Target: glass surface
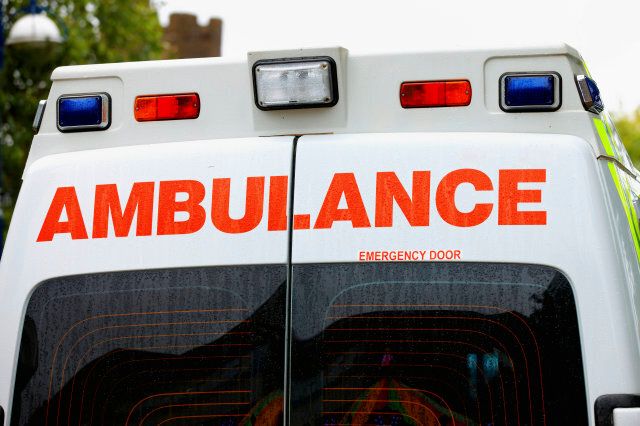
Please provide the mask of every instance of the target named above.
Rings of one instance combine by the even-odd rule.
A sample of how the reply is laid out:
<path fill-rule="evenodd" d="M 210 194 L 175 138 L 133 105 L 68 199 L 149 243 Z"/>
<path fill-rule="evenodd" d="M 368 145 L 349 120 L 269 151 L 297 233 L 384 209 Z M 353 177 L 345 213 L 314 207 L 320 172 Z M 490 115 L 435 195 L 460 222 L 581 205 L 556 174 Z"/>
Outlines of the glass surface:
<path fill-rule="evenodd" d="M 330 103 L 333 99 L 331 75 L 331 65 L 327 60 L 310 62 L 275 64 L 262 64 L 257 66 L 255 70 L 258 103 L 262 106 L 284 106 L 294 104 L 317 104 Z"/>
<path fill-rule="evenodd" d="M 545 106 L 554 104 L 554 77 L 549 75 L 540 75 L 538 76 L 509 76 L 505 77 L 505 102 L 507 106 L 517 107 L 518 106 Z"/>
<path fill-rule="evenodd" d="M 525 265 L 456 263 L 340 264 L 294 265 L 292 278 L 293 314 L 291 425 L 587 425 L 587 411 L 580 344 L 574 300 L 570 284 L 560 272 L 548 267 Z"/>
<path fill-rule="evenodd" d="M 600 110 L 604 109 L 604 105 L 600 95 L 600 92 L 594 80 L 588 77 L 587 76 L 586 81 L 594 106 Z"/>
<path fill-rule="evenodd" d="M 165 425 L 188 424 L 233 425 L 268 424 L 281 422 L 283 396 L 284 328 L 286 265 L 158 270 L 98 274 L 54 279 L 43 283 L 35 290 L 28 304 L 21 343 L 11 425 Z"/>
<path fill-rule="evenodd" d="M 73 98 L 66 98 L 60 99 L 58 108 L 59 114 L 59 127 L 86 126 L 99 125 L 102 121 L 102 98 L 99 96 L 89 96 L 91 97 Z"/>

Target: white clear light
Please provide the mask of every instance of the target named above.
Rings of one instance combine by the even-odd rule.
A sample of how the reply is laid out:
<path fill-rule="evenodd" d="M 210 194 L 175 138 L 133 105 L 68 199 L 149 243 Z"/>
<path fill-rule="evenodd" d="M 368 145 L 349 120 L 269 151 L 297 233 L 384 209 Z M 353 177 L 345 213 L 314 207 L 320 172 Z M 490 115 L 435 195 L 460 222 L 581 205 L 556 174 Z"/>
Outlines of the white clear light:
<path fill-rule="evenodd" d="M 265 108 L 274 107 L 288 107 L 332 104 L 334 100 L 332 76 L 331 68 L 332 64 L 326 60 L 292 63 L 282 63 L 260 64 L 255 67 L 255 77 L 258 106 Z"/>

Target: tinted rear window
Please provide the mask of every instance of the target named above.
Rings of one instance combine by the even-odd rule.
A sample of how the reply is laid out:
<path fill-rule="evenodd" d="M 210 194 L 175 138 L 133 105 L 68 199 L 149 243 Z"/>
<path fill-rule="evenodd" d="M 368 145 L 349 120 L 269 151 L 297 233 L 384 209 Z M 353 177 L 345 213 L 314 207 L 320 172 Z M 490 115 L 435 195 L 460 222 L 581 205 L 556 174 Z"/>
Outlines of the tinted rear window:
<path fill-rule="evenodd" d="M 575 304 L 570 284 L 562 274 L 552 268 L 526 265 L 449 263 L 404 263 L 374 264 L 355 264 L 294 265 L 292 278 L 293 300 L 292 394 L 291 399 L 292 425 L 575 425 L 588 424 L 582 362 Z"/>
<path fill-rule="evenodd" d="M 54 279 L 41 284 L 34 292 L 28 304 L 20 352 L 12 415 L 12 425 L 63 425 L 80 424 L 103 425 L 157 425 L 194 424 L 233 425 L 280 421 L 283 399 L 284 329 L 286 265 L 274 266 L 248 266 L 112 273 Z"/>

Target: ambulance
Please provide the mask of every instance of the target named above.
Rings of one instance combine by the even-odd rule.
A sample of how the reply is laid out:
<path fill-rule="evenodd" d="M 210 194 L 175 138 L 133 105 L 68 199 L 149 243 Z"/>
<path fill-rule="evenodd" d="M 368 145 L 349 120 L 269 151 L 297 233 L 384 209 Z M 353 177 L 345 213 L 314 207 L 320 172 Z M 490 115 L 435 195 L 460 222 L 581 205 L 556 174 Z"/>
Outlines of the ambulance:
<path fill-rule="evenodd" d="M 640 227 L 638 216 L 640 181 L 580 54 L 563 44 L 537 47 L 358 55 L 339 47 L 250 52 L 245 61 L 216 58 L 62 67 L 53 71 L 51 92 L 36 111 L 34 137 L 0 267 L 0 403 L 4 425 L 218 425 L 383 425 L 462 426 L 640 425 Z"/>

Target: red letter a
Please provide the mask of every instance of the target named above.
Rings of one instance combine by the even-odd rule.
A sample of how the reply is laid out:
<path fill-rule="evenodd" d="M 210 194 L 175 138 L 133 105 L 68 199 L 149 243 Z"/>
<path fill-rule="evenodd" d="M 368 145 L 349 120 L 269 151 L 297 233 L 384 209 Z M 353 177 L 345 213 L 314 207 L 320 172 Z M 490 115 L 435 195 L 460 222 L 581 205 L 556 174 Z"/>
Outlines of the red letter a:
<path fill-rule="evenodd" d="M 322 229 L 331 228 L 334 221 L 351 221 L 353 228 L 370 227 L 370 223 L 355 177 L 354 173 L 336 173 L 333 178 L 314 226 L 315 229 Z M 339 209 L 338 207 L 343 194 L 347 205 L 347 209 Z"/>
<path fill-rule="evenodd" d="M 72 239 L 87 239 L 88 237 L 78 200 L 76 192 L 74 187 L 62 187 L 57 189 L 36 242 L 52 241 L 55 234 L 62 233 L 70 233 Z M 63 209 L 66 211 L 68 221 L 60 221 Z"/>

